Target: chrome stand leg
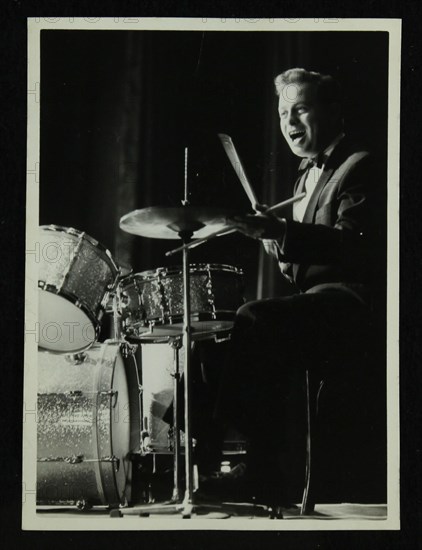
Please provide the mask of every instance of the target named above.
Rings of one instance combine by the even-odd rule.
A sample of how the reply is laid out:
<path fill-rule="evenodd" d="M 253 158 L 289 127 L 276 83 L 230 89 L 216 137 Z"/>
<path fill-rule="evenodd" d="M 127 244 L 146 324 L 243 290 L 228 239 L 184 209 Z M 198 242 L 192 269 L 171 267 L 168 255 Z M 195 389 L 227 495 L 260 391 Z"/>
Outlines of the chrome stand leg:
<path fill-rule="evenodd" d="M 172 437 L 173 443 L 173 474 L 174 478 L 172 500 L 174 502 L 179 502 L 180 498 L 180 432 L 178 415 L 179 401 L 179 383 L 180 379 L 179 358 L 179 350 L 181 346 L 180 338 L 171 340 L 170 344 L 173 348 L 174 356 L 173 362 L 174 368 L 173 411 L 173 433 Z"/>

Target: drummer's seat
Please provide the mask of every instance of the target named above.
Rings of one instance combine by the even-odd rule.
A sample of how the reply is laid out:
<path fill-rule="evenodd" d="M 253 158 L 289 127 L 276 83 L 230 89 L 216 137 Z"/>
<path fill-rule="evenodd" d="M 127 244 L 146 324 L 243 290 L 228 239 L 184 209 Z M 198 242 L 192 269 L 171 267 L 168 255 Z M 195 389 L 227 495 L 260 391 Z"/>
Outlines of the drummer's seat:
<path fill-rule="evenodd" d="M 301 515 L 312 514 L 316 502 L 357 502 L 364 503 L 385 502 L 386 496 L 386 384 L 384 339 L 376 336 L 365 349 L 361 349 L 356 355 L 343 358 L 327 369 L 310 369 L 305 372 L 306 414 L 306 473 L 301 508 Z"/>

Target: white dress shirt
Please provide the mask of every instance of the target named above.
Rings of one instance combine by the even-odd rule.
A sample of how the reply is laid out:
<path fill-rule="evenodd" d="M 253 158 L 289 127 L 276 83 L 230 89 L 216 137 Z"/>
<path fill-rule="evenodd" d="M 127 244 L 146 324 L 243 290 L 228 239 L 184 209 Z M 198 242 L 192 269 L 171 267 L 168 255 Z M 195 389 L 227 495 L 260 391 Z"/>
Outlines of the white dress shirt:
<path fill-rule="evenodd" d="M 321 166 L 319 167 L 315 165 L 308 169 L 304 175 L 305 179 L 303 190 L 306 194 L 302 199 L 293 205 L 293 219 L 296 221 L 302 222 L 306 209 L 327 161 L 336 146 L 345 135 L 342 131 L 323 152 L 322 155 L 324 160 Z"/>

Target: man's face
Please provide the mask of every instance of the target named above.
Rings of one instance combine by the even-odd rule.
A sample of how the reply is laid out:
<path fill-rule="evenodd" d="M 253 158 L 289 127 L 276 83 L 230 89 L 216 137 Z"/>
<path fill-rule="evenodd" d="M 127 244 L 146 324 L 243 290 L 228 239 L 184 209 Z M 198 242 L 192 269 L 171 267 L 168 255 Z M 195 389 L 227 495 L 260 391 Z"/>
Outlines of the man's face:
<path fill-rule="evenodd" d="M 281 90 L 279 101 L 280 129 L 283 135 L 294 154 L 300 157 L 312 157 L 323 151 L 338 134 L 338 122 L 330 106 L 322 104 L 317 98 L 315 85 L 307 83 L 295 83 L 284 86 Z"/>

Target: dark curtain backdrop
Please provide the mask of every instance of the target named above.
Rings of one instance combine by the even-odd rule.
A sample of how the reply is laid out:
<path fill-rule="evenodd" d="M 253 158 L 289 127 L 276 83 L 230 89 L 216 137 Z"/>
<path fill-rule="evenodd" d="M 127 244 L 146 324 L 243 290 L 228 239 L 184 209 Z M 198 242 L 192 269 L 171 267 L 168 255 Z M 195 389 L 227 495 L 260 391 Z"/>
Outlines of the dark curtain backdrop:
<path fill-rule="evenodd" d="M 169 260 L 163 255 L 175 242 L 132 237 L 119 230 L 119 217 L 133 209 L 158 205 L 180 205 L 184 186 L 184 148 L 189 147 L 189 183 L 191 204 L 201 206 L 225 206 L 248 210 L 249 204 L 217 138 L 218 131 L 232 136 L 259 198 L 270 205 L 290 196 L 298 162 L 282 141 L 278 125 L 277 102 L 273 88 L 273 76 L 286 69 L 297 66 L 328 72 L 339 78 L 346 93 L 346 129 L 385 155 L 387 122 L 388 34 L 372 32 L 181 32 L 67 31 L 43 30 L 41 40 L 40 224 L 52 223 L 85 231 L 111 250 L 117 261 L 139 271 L 182 262 L 180 258 Z M 288 291 L 271 259 L 263 255 L 258 244 L 238 234 L 212 241 L 194 250 L 191 261 L 225 263 L 245 268 L 246 298 L 275 295 Z"/>

